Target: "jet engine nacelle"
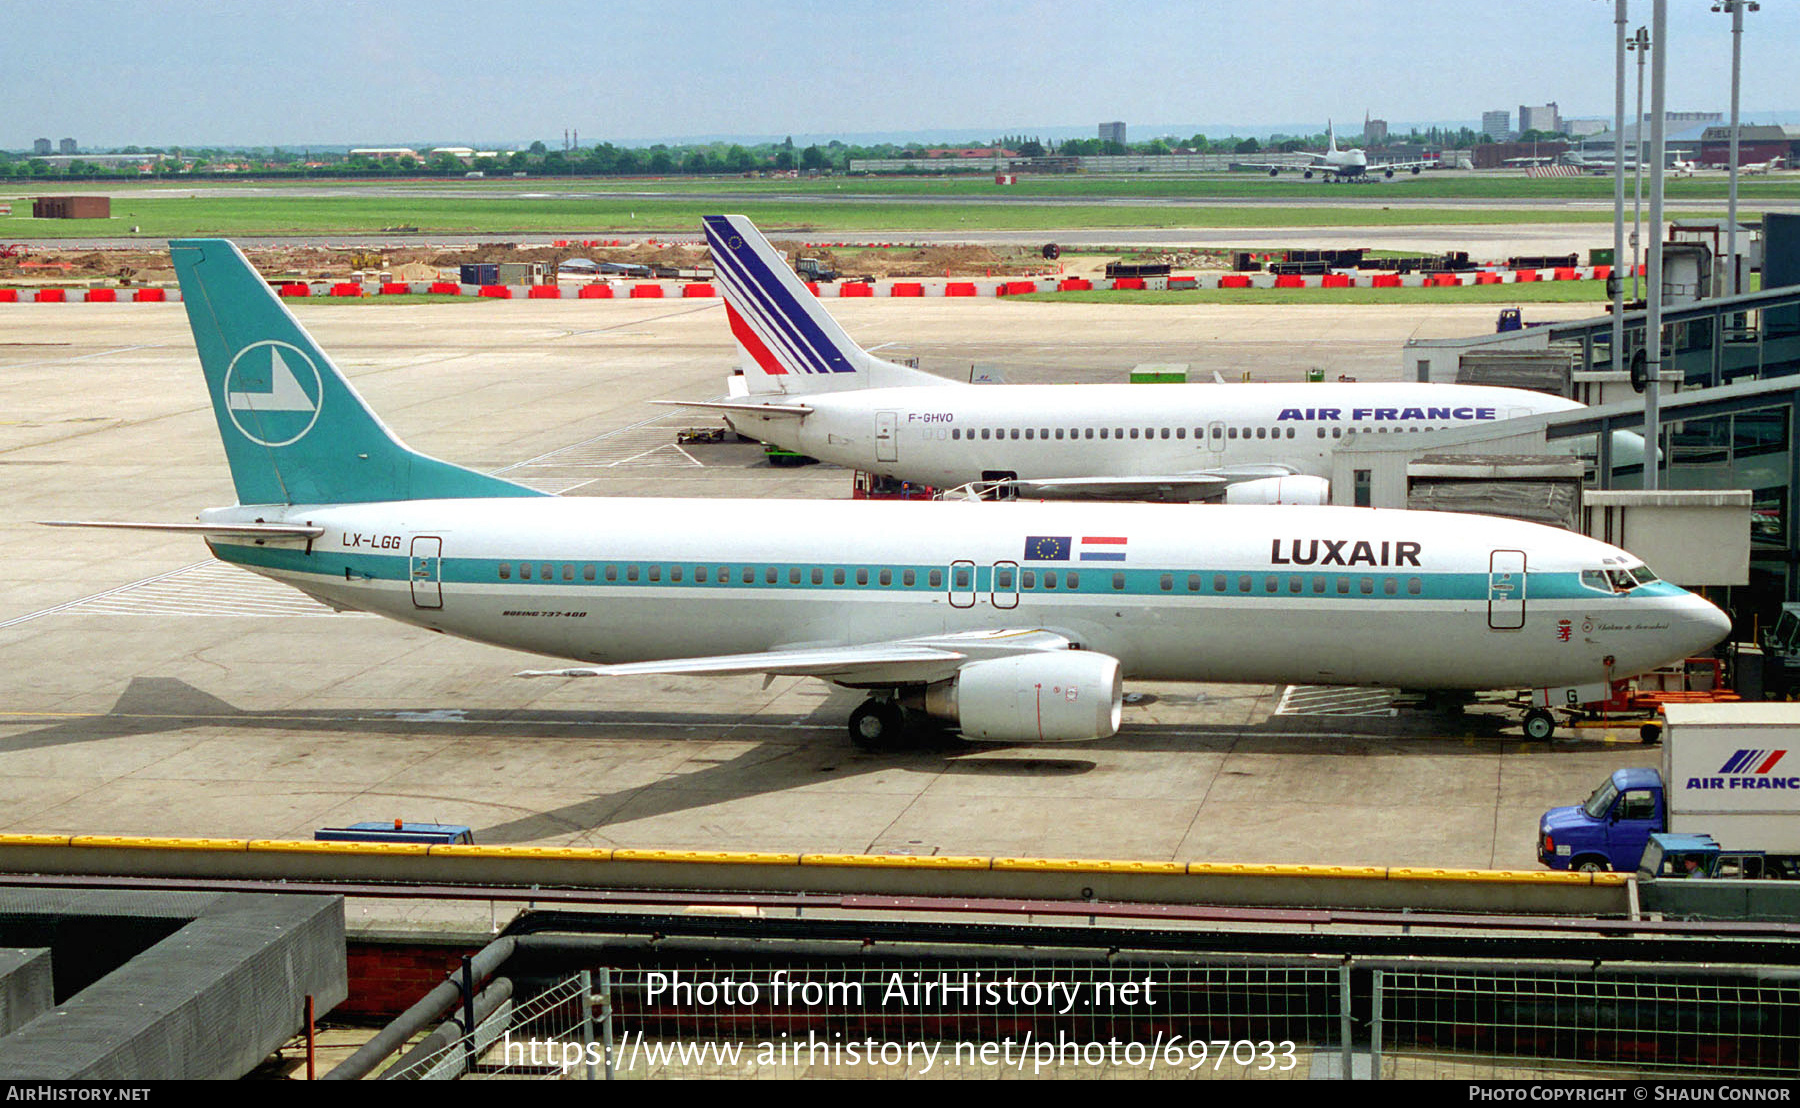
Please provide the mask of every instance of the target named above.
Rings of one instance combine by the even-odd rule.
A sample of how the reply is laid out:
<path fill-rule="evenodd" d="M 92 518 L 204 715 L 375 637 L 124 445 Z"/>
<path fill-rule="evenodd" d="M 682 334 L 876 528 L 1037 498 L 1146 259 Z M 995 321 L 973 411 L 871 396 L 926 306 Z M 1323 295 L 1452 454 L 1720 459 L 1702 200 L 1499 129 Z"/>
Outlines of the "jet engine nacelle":
<path fill-rule="evenodd" d="M 1223 499 L 1226 504 L 1258 504 L 1315 506 L 1328 504 L 1330 500 L 1330 483 L 1326 478 L 1303 475 L 1290 475 L 1237 482 L 1227 486 Z"/>
<path fill-rule="evenodd" d="M 957 725 L 966 740 L 1005 742 L 1083 741 L 1110 737 L 1120 728 L 1122 710 L 1122 677 L 1120 661 L 1108 655 L 1086 651 L 1057 651 L 975 661 L 963 666 L 953 678 L 926 687 L 924 707 L 928 714 Z"/>

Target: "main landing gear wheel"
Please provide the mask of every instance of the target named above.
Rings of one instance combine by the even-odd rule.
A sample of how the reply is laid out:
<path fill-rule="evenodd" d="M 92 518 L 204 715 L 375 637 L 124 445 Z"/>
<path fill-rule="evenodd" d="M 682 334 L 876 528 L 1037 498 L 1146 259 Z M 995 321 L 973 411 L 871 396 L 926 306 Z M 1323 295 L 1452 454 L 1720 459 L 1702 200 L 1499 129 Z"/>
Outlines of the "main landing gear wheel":
<path fill-rule="evenodd" d="M 1545 709 L 1535 708 L 1528 711 L 1524 717 L 1522 727 L 1525 737 L 1533 741 L 1548 741 L 1556 729 L 1556 721 L 1554 715 Z"/>
<path fill-rule="evenodd" d="M 904 746 L 907 732 L 905 714 L 899 705 L 890 700 L 870 699 L 858 707 L 849 718 L 848 731 L 851 741 L 859 748 L 870 751 L 893 751 Z"/>

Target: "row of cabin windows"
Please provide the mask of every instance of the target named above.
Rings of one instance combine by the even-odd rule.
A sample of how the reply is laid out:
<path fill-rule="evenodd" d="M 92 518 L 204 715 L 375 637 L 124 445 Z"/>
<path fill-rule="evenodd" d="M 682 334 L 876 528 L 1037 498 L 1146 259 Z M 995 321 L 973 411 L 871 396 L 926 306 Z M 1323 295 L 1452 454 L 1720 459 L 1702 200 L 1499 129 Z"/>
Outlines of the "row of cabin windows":
<path fill-rule="evenodd" d="M 601 579 L 609 583 L 663 582 L 665 574 L 669 583 L 685 583 L 690 573 L 692 582 L 729 584 L 733 579 L 731 566 L 694 566 L 653 564 L 597 567 L 593 564 L 562 563 L 560 567 L 560 580 L 572 582 L 578 578 L 589 583 Z M 798 586 L 808 581 L 813 585 L 824 585 L 828 572 L 818 566 L 806 571 L 799 567 L 780 568 L 743 566 L 738 569 L 737 580 L 744 584 L 780 585 L 784 578 L 788 585 Z M 845 585 L 852 577 L 857 585 L 868 585 L 873 581 L 882 586 L 893 586 L 897 580 L 902 587 L 915 587 L 921 578 L 919 572 L 912 569 L 849 570 L 838 568 L 828 571 L 833 585 Z M 553 563 L 520 563 L 517 567 L 518 579 L 552 581 L 559 578 L 559 566 Z M 943 570 L 933 569 L 923 574 L 927 586 L 936 589 L 943 586 Z M 498 563 L 497 572 L 499 580 L 512 580 L 513 563 Z"/>
<path fill-rule="evenodd" d="M 1267 593 L 1311 594 L 1374 595 L 1376 578 L 1288 574 L 1212 574 L 1208 590 L 1207 574 L 1185 574 L 1185 592 L 1248 593 L 1260 591 Z M 669 583 L 683 583 L 691 567 L 659 564 L 597 567 L 589 564 L 555 563 L 519 563 L 519 580 L 568 581 L 589 581 L 661 583 L 666 573 Z M 824 585 L 828 571 L 820 567 L 786 569 L 744 566 L 737 571 L 742 584 L 781 585 L 784 575 L 787 585 Z M 832 585 L 846 585 L 852 578 L 859 587 L 869 585 L 915 587 L 921 578 L 915 569 L 833 569 L 828 572 Z M 1018 587 L 1023 590 L 1080 589 L 1079 571 L 1017 570 Z M 731 566 L 691 566 L 693 582 L 729 584 L 732 579 Z M 1002 592 L 1014 589 L 1015 567 L 995 566 L 992 587 Z M 972 569 L 960 565 L 953 570 L 953 588 L 965 590 L 974 588 Z M 933 569 L 924 572 L 925 585 L 932 589 L 943 588 L 943 570 Z M 1398 578 L 1381 578 L 1381 593 L 1398 596 L 1401 586 Z M 1158 582 L 1162 592 L 1176 591 L 1177 574 L 1162 573 Z M 1404 582 L 1407 594 L 1422 594 L 1422 579 L 1413 576 Z M 1125 590 L 1126 574 L 1115 571 L 1109 580 L 1113 591 Z M 504 562 L 498 564 L 499 580 L 512 580 L 513 564 Z"/>
<path fill-rule="evenodd" d="M 1185 440 L 1188 436 L 1188 427 L 1142 428 L 1115 428 L 1069 428 L 1065 434 L 1065 428 L 968 428 L 951 428 L 951 440 L 1047 440 L 1140 439 Z M 1240 439 L 1295 439 L 1298 432 L 1295 427 L 1215 427 L 1209 432 L 1215 443 Z M 1316 428 L 1317 438 L 1343 438 L 1344 428 L 1335 426 L 1328 429 L 1322 425 Z M 1391 427 L 1378 425 L 1371 429 L 1376 433 L 1435 430 L 1430 427 Z M 1192 438 L 1198 442 L 1207 437 L 1206 429 L 1195 427 Z"/>

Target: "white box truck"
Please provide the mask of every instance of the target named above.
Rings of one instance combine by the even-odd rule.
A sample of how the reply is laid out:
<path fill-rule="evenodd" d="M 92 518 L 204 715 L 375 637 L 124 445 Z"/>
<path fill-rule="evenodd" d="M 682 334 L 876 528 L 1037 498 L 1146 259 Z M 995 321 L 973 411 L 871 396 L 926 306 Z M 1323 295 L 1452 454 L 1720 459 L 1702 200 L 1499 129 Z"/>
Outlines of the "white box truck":
<path fill-rule="evenodd" d="M 1551 809 L 1540 818 L 1537 849 L 1540 862 L 1554 869 L 1636 871 L 1650 833 L 1671 832 L 1710 835 L 1724 850 L 1750 850 L 1772 855 L 1800 855 L 1800 702 L 1665 704 L 1661 769 L 1630 767 L 1616 771 L 1581 805 Z"/>

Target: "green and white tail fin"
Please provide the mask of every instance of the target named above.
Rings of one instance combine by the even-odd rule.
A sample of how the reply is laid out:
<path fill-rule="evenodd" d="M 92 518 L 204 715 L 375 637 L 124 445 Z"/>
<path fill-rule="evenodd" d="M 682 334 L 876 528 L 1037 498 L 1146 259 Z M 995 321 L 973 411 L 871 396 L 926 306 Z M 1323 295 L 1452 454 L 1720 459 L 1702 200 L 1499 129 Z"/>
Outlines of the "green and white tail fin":
<path fill-rule="evenodd" d="M 538 496 L 538 491 L 430 457 L 404 446 L 378 418 L 232 242 L 220 239 L 172 240 L 171 254 L 240 504 L 360 503 L 396 500 Z"/>

